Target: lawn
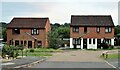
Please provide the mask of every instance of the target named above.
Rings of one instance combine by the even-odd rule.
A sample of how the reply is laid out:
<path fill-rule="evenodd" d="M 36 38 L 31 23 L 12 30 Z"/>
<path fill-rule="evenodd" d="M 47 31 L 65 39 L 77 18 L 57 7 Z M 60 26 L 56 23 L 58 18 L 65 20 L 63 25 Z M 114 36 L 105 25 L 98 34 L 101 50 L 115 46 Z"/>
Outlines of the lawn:
<path fill-rule="evenodd" d="M 119 58 L 120 58 L 120 54 L 109 54 L 108 57 L 108 59 Z"/>
<path fill-rule="evenodd" d="M 52 54 L 48 53 L 41 53 L 31 52 L 33 53 L 28 52 L 30 53 L 25 54 L 27 53 L 23 53 L 23 56 L 34 56 L 41 57 L 48 56 L 52 56 Z M 22 53 L 19 53 L 19 56 L 22 56 Z"/>
<path fill-rule="evenodd" d="M 52 56 L 51 52 L 62 52 L 62 50 L 49 48 L 50 49 L 44 48 L 39 48 L 31 49 L 33 48 L 29 49 L 24 49 L 23 52 L 23 56 L 27 56 L 25 55 L 30 56 L 37 56 L 41 57 L 46 56 Z M 23 51 L 19 50 L 19 56 L 22 56 L 22 52 Z M 27 52 L 26 53 L 26 51 L 27 51 Z"/>

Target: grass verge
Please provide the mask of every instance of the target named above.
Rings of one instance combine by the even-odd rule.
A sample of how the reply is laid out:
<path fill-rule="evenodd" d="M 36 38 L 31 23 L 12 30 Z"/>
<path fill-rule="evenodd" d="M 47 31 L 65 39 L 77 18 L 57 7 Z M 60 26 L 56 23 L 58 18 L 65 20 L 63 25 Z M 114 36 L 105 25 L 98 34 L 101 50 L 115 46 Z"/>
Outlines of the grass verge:
<path fill-rule="evenodd" d="M 120 58 L 120 54 L 109 54 L 108 57 L 108 59 L 119 58 Z"/>

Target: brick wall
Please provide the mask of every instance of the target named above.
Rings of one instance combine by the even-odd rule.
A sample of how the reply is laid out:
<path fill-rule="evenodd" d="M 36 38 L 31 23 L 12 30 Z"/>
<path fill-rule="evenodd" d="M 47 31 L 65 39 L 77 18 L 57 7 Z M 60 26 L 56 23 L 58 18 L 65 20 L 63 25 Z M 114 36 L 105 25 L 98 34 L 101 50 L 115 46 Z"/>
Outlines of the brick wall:
<path fill-rule="evenodd" d="M 96 27 L 87 27 L 87 32 L 92 32 L 94 34 L 90 34 L 91 37 L 92 35 L 94 39 L 95 35 L 99 35 L 103 37 L 107 37 L 114 38 L 114 27 L 112 27 L 112 32 L 110 33 L 105 33 L 105 27 L 100 27 L 100 33 L 97 33 L 96 31 Z M 84 34 L 84 27 L 79 27 L 79 32 L 77 33 L 78 32 L 73 32 L 72 29 L 72 27 L 70 27 L 70 37 L 73 38 L 77 37 L 78 39 L 80 36 L 80 35 Z M 96 36 L 96 38 L 97 38 L 97 37 Z"/>
<path fill-rule="evenodd" d="M 30 34 L 31 34 L 31 29 L 20 29 L 20 34 L 19 35 L 13 34 L 12 33 L 12 29 L 7 29 L 7 42 L 9 45 L 9 41 L 12 39 L 17 40 L 24 40 L 22 39 L 27 40 L 34 40 L 34 39 L 30 37 L 32 36 L 30 36 L 24 33 L 26 33 L 26 32 Z M 47 47 L 48 47 L 47 38 L 48 30 L 52 30 L 51 29 L 50 25 L 49 20 L 46 25 L 45 29 L 39 29 L 39 35 L 31 35 L 37 38 L 37 40 L 42 41 L 42 46 Z"/>

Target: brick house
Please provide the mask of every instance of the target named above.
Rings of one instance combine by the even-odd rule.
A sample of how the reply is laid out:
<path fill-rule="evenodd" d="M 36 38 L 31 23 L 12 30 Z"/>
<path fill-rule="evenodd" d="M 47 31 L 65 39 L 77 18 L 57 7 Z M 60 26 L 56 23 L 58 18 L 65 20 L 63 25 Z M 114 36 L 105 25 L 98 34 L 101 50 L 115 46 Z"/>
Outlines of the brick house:
<path fill-rule="evenodd" d="M 50 30 L 51 32 L 51 28 L 49 18 L 13 18 L 9 24 L 8 23 L 7 30 L 7 42 L 9 45 L 13 45 L 15 46 L 20 45 L 24 45 L 25 48 L 33 48 L 38 46 L 39 47 L 48 47 L 47 35 Z"/>
<path fill-rule="evenodd" d="M 111 16 L 109 15 L 73 15 L 71 16 L 70 31 L 70 48 L 74 48 L 89 49 L 94 49 L 101 48 L 101 45 L 100 44 L 104 41 L 109 44 L 114 45 L 114 24 Z"/>

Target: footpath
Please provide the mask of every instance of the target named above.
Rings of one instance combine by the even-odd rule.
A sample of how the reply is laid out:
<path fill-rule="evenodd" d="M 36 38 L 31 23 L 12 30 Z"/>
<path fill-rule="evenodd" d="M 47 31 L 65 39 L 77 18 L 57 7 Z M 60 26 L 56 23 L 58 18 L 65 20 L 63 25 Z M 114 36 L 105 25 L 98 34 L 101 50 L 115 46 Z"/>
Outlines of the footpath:
<path fill-rule="evenodd" d="M 37 57 L 31 56 L 27 56 L 27 57 L 16 59 L 10 60 L 12 61 L 2 62 L 1 66 L 2 64 L 2 68 L 22 68 L 27 67 L 40 62 L 45 60 L 47 58 L 43 57 Z"/>

